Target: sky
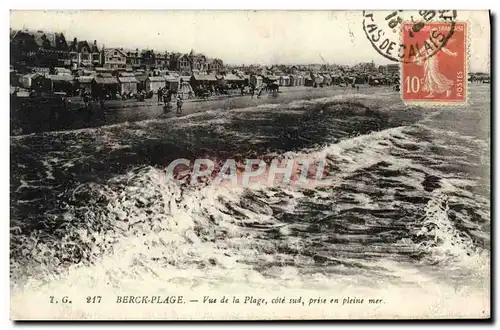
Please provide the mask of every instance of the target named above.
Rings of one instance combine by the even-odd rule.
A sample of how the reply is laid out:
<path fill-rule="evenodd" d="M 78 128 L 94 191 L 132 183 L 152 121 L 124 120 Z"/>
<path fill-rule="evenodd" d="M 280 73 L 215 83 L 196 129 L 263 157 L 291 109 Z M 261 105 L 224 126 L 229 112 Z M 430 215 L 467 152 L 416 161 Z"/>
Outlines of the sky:
<path fill-rule="evenodd" d="M 16 29 L 26 28 L 54 32 L 63 32 L 67 37 L 68 41 L 75 37 L 92 41 L 97 40 L 99 46 L 133 48 L 151 48 L 157 51 L 188 52 L 192 49 L 205 54 L 209 57 L 218 57 L 228 64 L 287 64 L 330 63 L 351 65 L 360 62 L 373 61 L 377 64 L 385 64 L 394 63 L 377 53 L 368 40 L 363 30 L 363 18 L 362 11 L 193 11 L 138 10 L 74 11 L 42 11 L 27 10 L 10 12 L 10 27 Z M 470 35 L 469 42 L 469 61 L 470 71 L 489 71 L 490 37 L 490 23 L 487 11 L 459 11 L 458 19 L 469 22 Z"/>

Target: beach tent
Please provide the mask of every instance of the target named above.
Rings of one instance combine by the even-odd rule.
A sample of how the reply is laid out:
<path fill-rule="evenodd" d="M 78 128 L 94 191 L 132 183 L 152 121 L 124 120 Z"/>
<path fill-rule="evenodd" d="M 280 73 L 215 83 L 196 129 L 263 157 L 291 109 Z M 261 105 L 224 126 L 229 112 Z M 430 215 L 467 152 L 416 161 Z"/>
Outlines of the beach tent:
<path fill-rule="evenodd" d="M 192 87 L 191 86 L 187 81 L 183 81 L 180 85 L 178 91 L 177 90 L 178 95 L 180 95 L 185 99 L 189 98 L 195 95 Z"/>

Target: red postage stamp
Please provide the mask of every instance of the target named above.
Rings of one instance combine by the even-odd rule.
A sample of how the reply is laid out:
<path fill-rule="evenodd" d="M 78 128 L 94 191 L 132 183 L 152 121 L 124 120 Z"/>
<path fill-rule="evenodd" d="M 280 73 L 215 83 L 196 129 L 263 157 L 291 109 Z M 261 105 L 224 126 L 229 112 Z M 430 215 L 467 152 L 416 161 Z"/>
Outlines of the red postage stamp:
<path fill-rule="evenodd" d="M 406 103 L 434 103 L 454 105 L 467 103 L 467 27 L 465 22 L 431 22 L 419 27 L 414 23 L 403 23 L 402 28 L 402 43 L 405 47 L 406 57 L 410 60 L 402 62 L 401 79 L 402 98 Z"/>

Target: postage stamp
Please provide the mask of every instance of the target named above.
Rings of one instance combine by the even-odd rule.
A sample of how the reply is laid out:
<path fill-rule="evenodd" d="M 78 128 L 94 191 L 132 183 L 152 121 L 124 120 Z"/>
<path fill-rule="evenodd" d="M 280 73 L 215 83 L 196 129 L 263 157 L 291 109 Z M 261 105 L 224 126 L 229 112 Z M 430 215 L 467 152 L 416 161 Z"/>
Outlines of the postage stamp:
<path fill-rule="evenodd" d="M 428 23 L 417 32 L 413 31 L 416 24 L 404 22 L 402 26 L 402 44 L 408 45 L 405 58 L 412 60 L 401 63 L 401 94 L 404 101 L 414 103 L 439 103 L 444 105 L 466 104 L 467 98 L 467 22 L 456 22 L 453 27 L 447 22 L 436 22 Z M 453 34 L 448 34 L 452 28 L 454 29 Z"/>

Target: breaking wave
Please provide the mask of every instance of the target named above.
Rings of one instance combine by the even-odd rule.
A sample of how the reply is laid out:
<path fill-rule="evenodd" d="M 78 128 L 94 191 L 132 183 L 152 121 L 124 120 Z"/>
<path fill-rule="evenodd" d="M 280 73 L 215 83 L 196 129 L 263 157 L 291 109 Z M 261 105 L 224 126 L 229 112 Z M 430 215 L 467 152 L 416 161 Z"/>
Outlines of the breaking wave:
<path fill-rule="evenodd" d="M 390 119 L 364 106 L 352 113 L 355 103 L 349 103 L 344 114 L 337 109 L 331 117 L 325 117 L 332 107 L 342 107 L 337 100 L 323 99 L 289 104 L 284 112 L 276 105 L 284 128 L 276 127 L 275 114 L 264 106 L 223 113 L 214 111 L 185 119 L 147 121 L 77 133 L 55 133 L 31 137 L 60 144 L 55 150 L 42 151 L 39 170 L 34 174 L 28 171 L 29 162 L 18 155 L 17 182 L 12 188 L 18 198 L 11 226 L 11 277 L 18 287 L 38 286 L 58 278 L 86 278 L 122 288 L 145 278 L 169 285 L 192 287 L 200 283 L 215 287 L 237 284 L 260 288 L 272 286 L 309 288 L 345 285 L 375 286 L 392 284 L 413 286 L 426 281 L 452 283 L 475 283 L 489 274 L 490 215 L 489 184 L 485 185 L 488 169 L 485 164 L 489 146 L 485 140 L 429 125 L 422 115 L 416 120 L 417 109 L 406 108 Z M 259 156 L 305 157 L 325 160 L 330 185 L 308 189 L 291 186 L 231 187 L 206 183 L 182 185 L 169 180 L 165 170 L 170 159 L 185 156 L 179 142 L 171 155 L 132 162 L 127 154 L 139 157 L 135 146 L 137 139 L 169 141 L 172 134 L 180 134 L 187 147 L 204 144 L 203 153 L 210 152 L 220 158 L 236 152 L 243 156 L 258 151 Z M 18 210 L 43 201 L 47 210 L 33 222 L 25 217 L 30 212 Z M 101 163 L 82 164 L 92 159 L 96 149 L 111 155 Z M 16 151 L 26 154 L 28 136 L 13 143 Z M 39 190 L 57 192 L 57 201 L 50 204 Z M 314 126 L 318 131 L 301 136 L 293 135 Z M 254 127 L 241 127 L 240 120 L 254 120 Z M 141 155 L 162 148 L 148 146 Z M 124 170 L 112 161 L 128 164 Z M 283 149 L 283 139 L 292 144 Z M 107 175 L 99 176 L 101 166 Z M 67 177 L 62 184 L 57 177 Z"/>

